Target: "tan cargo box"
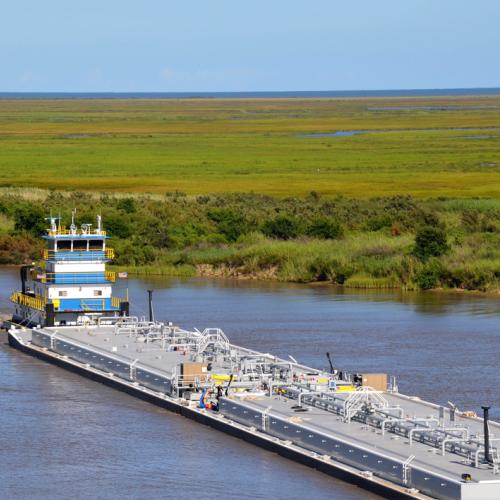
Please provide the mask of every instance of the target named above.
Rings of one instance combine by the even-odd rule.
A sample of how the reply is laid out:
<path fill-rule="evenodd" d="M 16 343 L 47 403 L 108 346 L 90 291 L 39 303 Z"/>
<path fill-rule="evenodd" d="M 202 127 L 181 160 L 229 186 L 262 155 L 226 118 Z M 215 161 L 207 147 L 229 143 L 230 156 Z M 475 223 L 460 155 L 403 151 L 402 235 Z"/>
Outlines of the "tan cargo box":
<path fill-rule="evenodd" d="M 381 373 L 368 373 L 366 374 L 362 374 L 362 386 L 366 387 L 367 386 L 379 391 L 387 391 L 387 385 L 388 379 L 387 374 Z"/>
<path fill-rule="evenodd" d="M 200 382 L 206 379 L 207 373 L 207 363 L 199 363 L 191 362 L 189 363 L 181 363 L 181 374 L 183 378 L 184 383 L 190 384 L 195 382 L 196 377 Z"/>

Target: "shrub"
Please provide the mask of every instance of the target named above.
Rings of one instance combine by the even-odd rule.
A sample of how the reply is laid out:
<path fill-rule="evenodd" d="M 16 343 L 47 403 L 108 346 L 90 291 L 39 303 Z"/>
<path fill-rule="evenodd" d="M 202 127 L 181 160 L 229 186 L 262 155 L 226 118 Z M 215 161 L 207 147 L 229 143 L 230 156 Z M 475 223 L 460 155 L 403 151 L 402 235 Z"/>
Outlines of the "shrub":
<path fill-rule="evenodd" d="M 243 216 L 239 213 L 232 209 L 224 208 L 219 208 L 215 209 L 211 209 L 207 211 L 207 216 L 216 223 L 218 231 L 226 237 L 227 241 L 234 242 L 243 234 L 249 232 L 248 226 Z"/>
<path fill-rule="evenodd" d="M 0 265 L 27 263 L 37 259 L 41 255 L 42 245 L 40 241 L 29 236 L 0 236 Z"/>
<path fill-rule="evenodd" d="M 124 198 L 120 200 L 117 204 L 117 208 L 124 211 L 124 212 L 128 214 L 135 213 L 137 210 L 136 204 L 134 199 L 129 197 L 130 198 Z"/>
<path fill-rule="evenodd" d="M 440 227 L 440 220 L 436 213 L 428 209 L 420 209 L 416 210 L 414 215 L 419 224 L 425 227 Z"/>
<path fill-rule="evenodd" d="M 322 218 L 313 222 L 307 229 L 307 234 L 312 237 L 320 239 L 336 239 L 340 238 L 343 234 L 343 228 L 340 223 L 332 219 L 326 218 Z"/>
<path fill-rule="evenodd" d="M 398 212 L 411 210 L 416 207 L 416 203 L 410 195 L 397 195 L 387 199 L 384 208 L 387 210 L 394 211 Z"/>
<path fill-rule="evenodd" d="M 414 253 L 420 260 L 424 261 L 432 257 L 437 257 L 446 253 L 449 248 L 445 231 L 437 227 L 427 226 L 418 231 L 415 238 L 415 242 Z"/>
<path fill-rule="evenodd" d="M 462 288 L 468 290 L 486 290 L 490 284 L 494 282 L 495 278 L 494 274 L 491 270 L 472 267 L 466 268 L 462 268 L 456 269 L 451 273 L 450 282 L 451 285 L 458 288 Z"/>
<path fill-rule="evenodd" d="M 26 205 L 19 207 L 15 212 L 14 218 L 15 220 L 15 231 L 27 232 L 35 236 L 39 236 L 42 235 L 47 227 L 47 223 L 44 219 L 46 215 L 42 208 L 38 206 Z"/>
<path fill-rule="evenodd" d="M 285 240 L 292 239 L 297 237 L 299 233 L 299 226 L 298 222 L 294 219 L 290 217 L 286 216 L 278 216 L 273 219 L 266 221 L 263 226 L 262 231 L 265 235 L 273 238 Z"/>
<path fill-rule="evenodd" d="M 164 247 L 173 248 L 184 248 L 195 244 L 205 240 L 210 236 L 214 237 L 214 241 L 218 235 L 214 234 L 210 235 L 207 227 L 200 223 L 191 222 L 187 224 L 167 226 L 166 224 L 162 226 L 161 238 L 158 238 L 156 246 L 160 248 Z M 219 237 L 216 241 L 220 241 Z"/>
<path fill-rule="evenodd" d="M 129 226 L 125 220 L 125 218 L 119 215 L 108 215 L 104 220 L 107 232 L 113 237 L 124 239 L 129 237 L 131 233 Z"/>
<path fill-rule="evenodd" d="M 417 284 L 420 288 L 425 290 L 435 288 L 440 285 L 441 281 L 445 274 L 445 271 L 441 264 L 436 260 L 432 260 L 416 273 L 415 280 Z"/>
<path fill-rule="evenodd" d="M 369 218 L 366 222 L 365 226 L 366 230 L 371 231 L 378 231 L 386 227 L 390 227 L 392 224 L 392 219 L 388 216 L 375 216 Z"/>
<path fill-rule="evenodd" d="M 309 269 L 310 273 L 314 276 L 317 281 L 331 281 L 338 284 L 344 284 L 347 279 L 355 272 L 351 265 L 346 265 L 335 259 L 326 259 L 318 257 L 310 264 Z"/>
<path fill-rule="evenodd" d="M 320 194 L 316 191 L 311 191 L 308 196 L 307 199 L 310 201 L 316 202 L 320 200 Z"/>

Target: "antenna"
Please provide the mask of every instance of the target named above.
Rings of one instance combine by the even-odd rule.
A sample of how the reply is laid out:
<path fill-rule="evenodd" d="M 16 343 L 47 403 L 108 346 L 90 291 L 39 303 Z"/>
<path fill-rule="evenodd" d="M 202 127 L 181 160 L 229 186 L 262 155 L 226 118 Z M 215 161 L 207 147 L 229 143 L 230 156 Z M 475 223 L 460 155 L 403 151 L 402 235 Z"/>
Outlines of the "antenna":
<path fill-rule="evenodd" d="M 57 218 L 51 216 L 48 218 L 46 218 L 44 219 L 50 221 L 51 231 L 52 232 L 56 233 L 57 232 L 57 228 L 56 223 Z"/>
<path fill-rule="evenodd" d="M 70 230 L 72 235 L 75 235 L 76 233 L 75 216 L 76 212 L 76 208 L 73 208 L 71 212 L 71 221 Z"/>

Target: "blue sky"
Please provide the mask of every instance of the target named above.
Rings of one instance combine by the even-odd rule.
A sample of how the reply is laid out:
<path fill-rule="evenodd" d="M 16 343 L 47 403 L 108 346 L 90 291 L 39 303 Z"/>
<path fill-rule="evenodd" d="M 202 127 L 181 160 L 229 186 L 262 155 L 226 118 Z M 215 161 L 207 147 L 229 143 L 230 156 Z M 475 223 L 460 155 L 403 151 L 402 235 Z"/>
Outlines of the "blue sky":
<path fill-rule="evenodd" d="M 3 0 L 0 12 L 0 91 L 199 91 L 332 90 L 469 87 L 500 87 L 500 0 L 315 0 L 256 0 L 249 2 L 238 0 L 173 1 L 167 0 L 72 0 Z"/>

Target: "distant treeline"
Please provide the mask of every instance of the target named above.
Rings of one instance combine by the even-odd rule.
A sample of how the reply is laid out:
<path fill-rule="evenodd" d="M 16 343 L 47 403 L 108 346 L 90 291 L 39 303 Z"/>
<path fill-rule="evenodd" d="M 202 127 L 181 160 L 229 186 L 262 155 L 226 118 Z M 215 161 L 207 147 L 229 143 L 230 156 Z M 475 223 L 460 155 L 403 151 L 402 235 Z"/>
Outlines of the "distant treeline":
<path fill-rule="evenodd" d="M 102 213 L 105 228 L 113 238 L 112 245 L 116 251 L 115 265 L 135 273 L 228 276 L 302 282 L 325 281 L 346 286 L 365 288 L 384 288 L 427 289 L 440 287 L 487 291 L 500 289 L 500 201 L 479 199 L 442 199 L 422 201 L 406 196 L 360 200 L 344 198 L 324 198 L 312 191 L 306 198 L 276 198 L 254 194 L 225 194 L 190 196 L 177 192 L 159 196 L 91 195 L 80 192 L 48 192 L 45 199 L 33 199 L 24 193 L 0 195 L 0 264 L 19 264 L 40 258 L 42 243 L 37 239 L 47 225 L 44 217 L 60 214 L 69 225 L 71 209 L 76 208 L 77 223 L 94 222 L 96 213 Z"/>

